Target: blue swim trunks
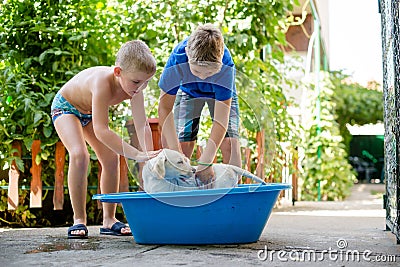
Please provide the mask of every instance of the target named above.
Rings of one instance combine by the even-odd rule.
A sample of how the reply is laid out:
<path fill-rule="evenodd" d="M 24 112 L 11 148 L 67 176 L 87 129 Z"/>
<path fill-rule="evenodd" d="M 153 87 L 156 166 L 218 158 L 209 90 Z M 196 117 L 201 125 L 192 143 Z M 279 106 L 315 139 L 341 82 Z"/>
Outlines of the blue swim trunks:
<path fill-rule="evenodd" d="M 58 92 L 54 98 L 51 107 L 51 115 L 53 123 L 54 125 L 55 120 L 59 117 L 64 114 L 72 114 L 76 116 L 79 120 L 82 126 L 83 127 L 90 123 L 92 119 L 92 114 L 84 114 L 80 112 L 71 104 Z"/>

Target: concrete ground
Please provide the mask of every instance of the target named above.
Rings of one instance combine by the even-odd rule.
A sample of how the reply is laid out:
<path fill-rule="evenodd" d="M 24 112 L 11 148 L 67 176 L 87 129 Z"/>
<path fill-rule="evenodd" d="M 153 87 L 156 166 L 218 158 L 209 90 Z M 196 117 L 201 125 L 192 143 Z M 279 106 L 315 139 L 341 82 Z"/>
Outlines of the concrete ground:
<path fill-rule="evenodd" d="M 396 245 L 396 237 L 389 231 L 385 231 L 385 211 L 382 207 L 382 195 L 385 185 L 377 184 L 358 184 L 353 187 L 353 192 L 348 200 L 340 202 L 296 202 L 295 207 L 288 203 L 281 203 L 274 210 L 258 242 L 249 244 L 229 245 L 181 246 L 167 245 L 138 245 L 132 237 L 99 236 L 99 226 L 89 226 L 89 240 L 68 240 L 66 236 L 67 228 L 13 229 L 0 229 L 0 266 L 168 266 L 251 266 L 255 265 L 278 266 L 399 266 L 400 258 L 400 245 Z"/>

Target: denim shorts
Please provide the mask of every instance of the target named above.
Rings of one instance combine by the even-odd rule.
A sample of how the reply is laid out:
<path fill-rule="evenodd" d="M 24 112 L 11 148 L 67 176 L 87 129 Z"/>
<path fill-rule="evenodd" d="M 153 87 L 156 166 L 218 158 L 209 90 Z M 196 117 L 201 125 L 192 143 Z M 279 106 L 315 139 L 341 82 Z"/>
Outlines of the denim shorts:
<path fill-rule="evenodd" d="M 82 126 L 83 127 L 90 123 L 92 119 L 92 114 L 84 114 L 80 112 L 71 104 L 58 92 L 54 98 L 51 107 L 51 115 L 53 123 L 54 125 L 55 120 L 59 117 L 64 114 L 72 114 L 76 116 L 79 120 Z"/>
<path fill-rule="evenodd" d="M 174 106 L 174 117 L 178 138 L 180 142 L 195 141 L 198 135 L 200 118 L 203 107 L 207 103 L 212 119 L 214 119 L 214 111 L 215 99 L 207 98 L 196 98 L 178 89 Z M 225 137 L 239 138 L 239 114 L 238 99 L 236 95 L 232 98 L 232 100 L 227 131 Z"/>

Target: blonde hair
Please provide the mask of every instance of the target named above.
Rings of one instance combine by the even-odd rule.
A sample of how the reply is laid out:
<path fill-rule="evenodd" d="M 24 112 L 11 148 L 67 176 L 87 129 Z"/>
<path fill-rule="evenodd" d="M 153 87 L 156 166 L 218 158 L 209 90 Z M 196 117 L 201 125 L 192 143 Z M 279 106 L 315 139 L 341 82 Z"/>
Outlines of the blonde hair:
<path fill-rule="evenodd" d="M 156 71 L 156 61 L 151 52 L 149 48 L 143 41 L 137 40 L 133 40 L 127 42 L 122 45 L 118 52 L 116 56 L 116 66 L 122 67 L 121 69 L 129 71 L 141 71 L 147 73 L 152 73 Z"/>
<path fill-rule="evenodd" d="M 192 33 L 188 39 L 187 46 L 187 54 L 189 58 L 190 62 L 188 63 L 204 62 L 221 63 L 224 50 L 224 40 L 221 32 L 218 28 L 211 24 L 205 24 L 197 27 L 197 29 Z"/>

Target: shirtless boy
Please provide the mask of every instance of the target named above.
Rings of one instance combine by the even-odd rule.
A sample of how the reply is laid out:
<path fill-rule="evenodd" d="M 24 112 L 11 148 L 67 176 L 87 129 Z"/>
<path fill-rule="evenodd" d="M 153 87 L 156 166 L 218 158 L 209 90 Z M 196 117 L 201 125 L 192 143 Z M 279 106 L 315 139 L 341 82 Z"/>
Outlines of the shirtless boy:
<path fill-rule="evenodd" d="M 117 192 L 119 187 L 119 155 L 141 162 L 155 157 L 160 151 L 153 151 L 151 132 L 145 113 L 143 90 L 156 71 L 156 62 L 146 44 L 141 41 L 135 40 L 123 44 L 117 54 L 114 67 L 104 66 L 91 67 L 80 72 L 65 84 L 56 95 L 52 103 L 51 112 L 53 123 L 58 134 L 69 154 L 68 185 L 71 202 L 74 214 L 74 223 L 68 230 L 68 238 L 84 238 L 88 237 L 86 210 L 87 174 L 90 157 L 87 149 L 86 142 L 92 147 L 102 167 L 101 178 L 101 193 L 105 194 Z M 133 119 L 142 152 L 123 140 L 109 128 L 109 107 L 128 99 L 130 100 Z M 103 224 L 99 234 L 118 235 L 131 235 L 130 228 L 115 218 L 116 204 L 108 203 L 103 203 Z"/>

